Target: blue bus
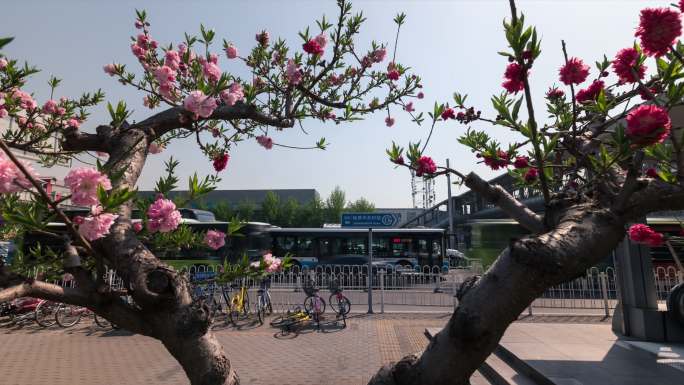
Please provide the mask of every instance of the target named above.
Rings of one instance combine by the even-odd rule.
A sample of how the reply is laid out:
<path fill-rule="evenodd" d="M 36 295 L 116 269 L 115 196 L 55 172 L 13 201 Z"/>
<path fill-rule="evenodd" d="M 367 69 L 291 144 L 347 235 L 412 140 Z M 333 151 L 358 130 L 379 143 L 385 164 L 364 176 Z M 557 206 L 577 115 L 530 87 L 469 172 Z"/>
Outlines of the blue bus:
<path fill-rule="evenodd" d="M 295 265 L 301 267 L 312 267 L 320 265 L 359 265 L 368 263 L 369 247 L 368 229 L 360 228 L 270 228 L 268 232 L 272 241 L 271 251 L 278 256 L 291 255 Z M 393 229 L 373 229 L 373 259 L 376 264 L 388 265 L 408 269 L 426 266 L 443 266 L 449 262 L 445 260 L 445 231 L 441 229 L 425 228 Z"/>

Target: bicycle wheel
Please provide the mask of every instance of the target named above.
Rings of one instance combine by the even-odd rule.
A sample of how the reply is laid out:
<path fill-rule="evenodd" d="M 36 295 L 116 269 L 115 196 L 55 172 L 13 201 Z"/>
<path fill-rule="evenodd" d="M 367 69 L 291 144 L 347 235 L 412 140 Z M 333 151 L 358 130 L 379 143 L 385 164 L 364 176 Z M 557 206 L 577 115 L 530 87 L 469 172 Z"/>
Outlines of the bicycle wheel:
<path fill-rule="evenodd" d="M 267 291 L 266 291 L 264 296 L 265 302 L 265 310 L 266 310 L 268 315 L 269 315 L 273 314 L 273 310 L 272 305 L 270 293 Z"/>
<path fill-rule="evenodd" d="M 82 309 L 78 307 L 70 305 L 64 304 L 60 304 L 55 314 L 55 320 L 59 326 L 66 328 L 76 325 L 80 321 L 82 314 Z"/>
<path fill-rule="evenodd" d="M 323 314 L 326 308 L 326 304 L 322 297 L 310 296 L 305 299 L 304 304 L 304 308 L 307 313 L 312 314 L 316 313 L 317 314 Z M 315 302 L 313 302 L 317 300 L 319 301 L 318 307 L 318 311 L 313 311 L 316 309 Z"/>
<path fill-rule="evenodd" d="M 250 312 L 250 305 L 249 296 L 247 291 L 245 291 L 245 294 L 243 300 L 243 313 L 244 317 L 248 317 Z"/>
<path fill-rule="evenodd" d="M 50 301 L 41 301 L 36 308 L 34 312 L 35 314 L 35 320 L 37 324 L 43 327 L 49 327 L 53 326 L 56 322 L 55 317 L 55 312 L 57 308 L 57 304 Z"/>
<path fill-rule="evenodd" d="M 332 294 L 329 298 L 329 303 L 332 310 L 336 313 L 340 315 L 347 315 L 350 311 L 351 307 L 351 303 L 346 297 L 342 295 L 338 296 L 337 294 Z"/>
<path fill-rule="evenodd" d="M 271 319 L 270 325 L 273 327 L 281 327 L 281 325 L 285 323 L 288 318 L 288 316 L 281 316 L 283 315 L 275 317 L 272 321 Z"/>
<path fill-rule="evenodd" d="M 262 326 L 265 320 L 265 308 L 264 303 L 263 296 L 259 295 L 257 299 L 256 308 L 257 317 L 260 324 Z"/>
<path fill-rule="evenodd" d="M 112 324 L 106 319 L 97 315 L 98 314 L 94 314 L 94 320 L 97 325 L 102 328 L 109 329 L 114 329 L 113 324 Z"/>

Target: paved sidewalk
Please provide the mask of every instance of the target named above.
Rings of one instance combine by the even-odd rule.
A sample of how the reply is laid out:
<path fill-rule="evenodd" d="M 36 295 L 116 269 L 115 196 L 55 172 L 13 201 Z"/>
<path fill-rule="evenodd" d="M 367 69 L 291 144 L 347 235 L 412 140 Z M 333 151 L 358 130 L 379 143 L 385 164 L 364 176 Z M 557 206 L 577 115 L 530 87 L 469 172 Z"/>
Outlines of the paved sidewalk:
<path fill-rule="evenodd" d="M 529 323 L 517 322 L 510 327 L 502 339 L 501 345 L 542 375 L 559 385 L 684 385 L 684 371 L 678 370 L 666 361 L 660 360 L 656 353 L 649 355 L 644 352 L 645 347 L 658 347 L 663 344 L 651 343 L 635 343 L 617 338 L 612 332 L 610 323 L 561 325 L 545 323 Z M 669 358 L 677 363 L 681 362 L 681 356 L 676 353 L 682 344 L 669 346 Z"/>
<path fill-rule="evenodd" d="M 358 385 L 366 383 L 382 364 L 399 359 L 407 354 L 420 351 L 426 346 L 427 340 L 423 334 L 424 328 L 444 326 L 448 319 L 447 315 L 396 314 L 381 316 L 356 315 L 348 320 L 347 328 L 341 330 L 328 325 L 323 331 L 303 330 L 300 334 L 275 338 L 276 330 L 267 325 L 256 327 L 245 323 L 238 331 L 232 328 L 216 328 L 216 332 L 241 378 L 244 385 L 286 384 Z M 144 385 L 162 384 L 167 385 L 188 384 L 180 367 L 159 342 L 150 338 L 119 332 L 103 332 L 89 324 L 66 330 L 55 328 L 43 330 L 32 325 L 19 329 L 0 329 L 0 383 L 4 385 L 77 385 L 111 384 Z"/>
<path fill-rule="evenodd" d="M 277 336 L 277 330 L 265 325 L 259 327 L 244 322 L 239 329 L 223 326 L 214 329 L 245 385 L 319 385 L 365 385 L 370 377 L 385 363 L 398 360 L 407 354 L 422 351 L 428 343 L 423 333 L 426 328 L 441 328 L 448 320 L 449 314 L 408 314 L 364 315 L 356 314 L 350 318 L 346 330 L 328 326 L 321 331 L 304 330 L 297 335 Z M 86 324 L 70 329 L 60 329 L 56 327 L 45 329 L 32 325 L 19 329 L 0 328 L 0 385 L 112 385 L 116 384 L 137 385 L 184 385 L 189 384 L 180 367 L 159 342 L 149 338 L 118 331 L 103 332 L 93 325 Z M 572 330 L 581 330 L 585 327 L 609 327 L 610 321 L 595 316 L 573 317 L 548 317 L 536 315 L 531 317 L 523 317 L 503 339 L 513 343 L 527 327 L 541 328 L 551 334 L 574 336 Z M 481 384 L 480 379 L 473 378 L 473 384 Z"/>

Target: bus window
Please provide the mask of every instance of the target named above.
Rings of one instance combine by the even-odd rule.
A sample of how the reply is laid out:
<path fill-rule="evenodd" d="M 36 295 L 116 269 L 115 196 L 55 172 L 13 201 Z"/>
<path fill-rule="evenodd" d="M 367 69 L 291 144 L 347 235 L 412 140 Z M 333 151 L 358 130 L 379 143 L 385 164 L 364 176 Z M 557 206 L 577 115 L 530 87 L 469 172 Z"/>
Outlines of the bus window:
<path fill-rule="evenodd" d="M 392 248 L 392 257 L 410 257 L 410 253 L 413 247 L 411 238 L 407 238 L 393 237 L 391 240 L 392 245 L 391 250 Z"/>
<path fill-rule="evenodd" d="M 278 250 L 286 252 L 290 252 L 294 251 L 295 241 L 295 237 L 289 236 L 280 236 L 275 239 L 275 245 Z"/>
<path fill-rule="evenodd" d="M 442 251 L 441 242 L 439 239 L 433 239 L 432 242 L 432 255 L 437 257 L 442 255 Z"/>
<path fill-rule="evenodd" d="M 314 238 L 310 237 L 299 237 L 297 240 L 297 256 L 302 257 L 315 257 L 314 252 Z"/>
<path fill-rule="evenodd" d="M 341 254 L 367 255 L 366 244 L 366 238 L 362 237 L 351 237 L 349 238 L 343 238 L 339 239 L 339 245 L 338 249 L 340 254 Z"/>
<path fill-rule="evenodd" d="M 319 238 L 320 257 L 330 257 L 338 254 L 339 246 L 339 239 L 331 238 Z"/>
<path fill-rule="evenodd" d="M 374 236 L 373 241 L 373 251 L 374 257 L 390 257 L 390 253 L 389 238 L 379 238 L 381 237 L 375 238 Z"/>

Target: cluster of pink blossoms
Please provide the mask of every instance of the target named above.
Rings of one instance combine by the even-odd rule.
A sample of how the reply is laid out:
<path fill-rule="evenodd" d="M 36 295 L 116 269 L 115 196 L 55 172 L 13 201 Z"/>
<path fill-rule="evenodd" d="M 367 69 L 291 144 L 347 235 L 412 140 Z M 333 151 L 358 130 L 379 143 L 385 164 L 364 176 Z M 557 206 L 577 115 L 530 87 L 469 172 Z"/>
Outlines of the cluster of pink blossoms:
<path fill-rule="evenodd" d="M 504 75 L 505 80 L 502 84 L 502 87 L 506 89 L 510 93 L 516 93 L 524 89 L 524 80 L 527 75 L 528 77 L 528 72 L 524 71 L 522 66 L 518 63 L 513 62 L 509 64 L 506 69 Z"/>
<path fill-rule="evenodd" d="M 580 84 L 585 81 L 589 74 L 589 65 L 584 64 L 583 60 L 573 57 L 568 60 L 566 64 L 561 67 L 559 71 L 560 79 L 563 83 L 567 85 L 576 84 Z"/>
<path fill-rule="evenodd" d="M 565 95 L 564 91 L 556 87 L 552 87 L 554 88 L 549 88 L 549 89 L 546 94 L 546 97 L 550 100 L 557 100 L 564 97 Z"/>
<path fill-rule="evenodd" d="M 265 148 L 269 150 L 273 147 L 273 139 L 265 135 L 260 135 L 262 136 L 257 136 L 256 139 L 259 144 Z"/>
<path fill-rule="evenodd" d="M 595 101 L 596 99 L 604 88 L 604 82 L 600 80 L 595 80 L 586 88 L 578 91 L 576 95 L 576 102 L 581 103 Z"/>
<path fill-rule="evenodd" d="M 118 217 L 119 216 L 115 214 L 102 212 L 102 206 L 92 206 L 91 215 L 87 217 L 76 217 L 74 221 L 78 226 L 78 231 L 87 241 L 93 241 L 104 237 L 110 233 L 110 228 Z"/>
<path fill-rule="evenodd" d="M 422 156 L 418 159 L 417 166 L 415 172 L 417 176 L 421 177 L 425 174 L 430 175 L 435 173 L 437 168 L 435 163 L 430 157 L 426 156 Z M 402 161 L 403 163 L 403 158 Z"/>
<path fill-rule="evenodd" d="M 322 56 L 328 41 L 326 35 L 322 33 L 303 44 L 303 50 L 307 53 L 316 56 Z"/>
<path fill-rule="evenodd" d="M 529 157 L 525 156 L 517 156 L 514 162 L 513 161 L 513 165 L 516 169 L 520 169 L 529 167 Z"/>
<path fill-rule="evenodd" d="M 675 41 L 682 33 L 681 16 L 680 12 L 667 8 L 646 8 L 641 11 L 640 16 L 640 23 L 634 36 L 640 37 L 640 44 L 645 54 L 651 56 L 659 57 L 664 55 L 668 52 Z"/>
<path fill-rule="evenodd" d="M 244 100 L 244 91 L 241 84 L 237 82 L 233 82 L 229 88 L 229 89 L 221 91 L 220 96 L 221 98 L 227 106 L 233 106 L 236 102 Z"/>
<path fill-rule="evenodd" d="M 510 162 L 509 156 L 508 152 L 503 151 L 498 149 L 495 156 L 483 156 L 478 153 L 478 157 L 482 156 L 485 164 L 493 170 L 498 170 L 498 169 L 506 167 Z"/>
<path fill-rule="evenodd" d="M 392 127 L 394 124 L 395 123 L 395 119 L 390 116 L 387 116 L 385 119 L 385 123 L 387 127 Z"/>
<path fill-rule="evenodd" d="M 0 152 L 0 193 L 5 194 L 18 192 L 30 188 L 31 184 L 29 180 L 10 159 L 5 157 L 4 153 Z M 35 175 L 33 170 L 29 164 L 22 162 L 22 164 L 30 174 Z"/>
<path fill-rule="evenodd" d="M 73 204 L 83 206 L 94 206 L 99 203 L 97 195 L 97 191 L 100 186 L 106 190 L 110 190 L 112 187 L 110 179 L 105 175 L 93 168 L 84 167 L 80 167 L 71 170 L 66 176 L 64 181 L 71 192 L 71 200 Z"/>
<path fill-rule="evenodd" d="M 225 240 L 226 234 L 220 231 L 214 230 L 208 230 L 204 238 L 204 241 L 207 246 L 213 250 L 217 250 L 225 245 Z"/>
<path fill-rule="evenodd" d="M 265 267 L 265 271 L 268 273 L 274 273 L 280 271 L 282 268 L 282 259 L 275 257 L 270 253 L 263 256 L 261 261 L 256 261 L 249 264 L 254 268 L 258 269 L 261 265 L 263 263 Z"/>
<path fill-rule="evenodd" d="M 537 168 L 529 168 L 524 175 L 524 179 L 527 184 L 532 183 L 537 180 L 539 172 Z"/>
<path fill-rule="evenodd" d="M 635 145 L 642 146 L 647 146 L 661 142 L 668 136 L 671 128 L 671 121 L 667 110 L 655 105 L 641 105 L 630 112 L 626 117 L 627 125 L 626 133 Z"/>
<path fill-rule="evenodd" d="M 619 84 L 634 83 L 645 77 L 646 66 L 642 64 L 639 64 L 640 54 L 635 48 L 631 47 L 619 50 L 612 64 L 613 69 L 619 79 Z M 636 77 L 632 71 L 636 72 Z"/>
<path fill-rule="evenodd" d="M 230 158 L 229 154 L 226 153 L 222 153 L 214 158 L 213 161 L 213 165 L 214 169 L 218 172 L 223 171 L 227 166 L 228 162 Z"/>
<path fill-rule="evenodd" d="M 230 43 L 226 45 L 225 48 L 226 55 L 228 59 L 232 59 L 237 58 L 239 54 L 237 49 L 233 43 Z"/>
<path fill-rule="evenodd" d="M 645 244 L 649 246 L 654 247 L 660 246 L 664 243 L 665 239 L 664 234 L 656 232 L 648 226 L 643 224 L 636 224 L 629 227 L 628 233 L 630 240 L 636 243 Z"/>
<path fill-rule="evenodd" d="M 182 218 L 180 213 L 176 208 L 175 204 L 170 200 L 159 197 L 148 209 L 147 213 L 148 219 L 147 228 L 150 233 L 160 232 L 164 233 L 172 231 L 176 229 L 180 223 Z"/>
<path fill-rule="evenodd" d="M 367 55 L 362 58 L 362 66 L 367 68 L 372 66 L 375 63 L 379 63 L 385 60 L 387 52 L 385 48 L 381 47 L 371 52 Z"/>
<path fill-rule="evenodd" d="M 298 66 L 293 59 L 288 59 L 286 67 L 286 77 L 289 83 L 293 85 L 297 85 L 301 82 L 303 75 L 301 71 Z"/>
<path fill-rule="evenodd" d="M 213 112 L 217 107 L 216 100 L 212 97 L 205 95 L 201 90 L 196 90 L 189 93 L 189 95 L 185 98 L 184 103 L 184 108 L 194 114 L 194 118 L 196 121 L 200 117 L 204 118 L 208 118 Z"/>

